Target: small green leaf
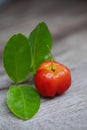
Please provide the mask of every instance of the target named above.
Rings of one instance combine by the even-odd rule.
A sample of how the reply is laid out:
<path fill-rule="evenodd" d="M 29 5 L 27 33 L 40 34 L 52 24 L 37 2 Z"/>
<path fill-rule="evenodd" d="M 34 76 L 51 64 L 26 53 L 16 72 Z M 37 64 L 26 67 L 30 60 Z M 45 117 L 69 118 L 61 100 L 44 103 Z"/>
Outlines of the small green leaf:
<path fill-rule="evenodd" d="M 9 89 L 7 95 L 7 103 L 9 108 L 12 112 L 13 114 L 20 118 L 25 120 L 29 119 L 33 116 L 35 115 L 38 110 L 40 106 L 40 97 L 37 91 L 31 86 L 25 84 L 23 85 L 18 85 L 20 86 L 12 85 Z"/>
<path fill-rule="evenodd" d="M 29 43 L 31 47 L 32 53 L 32 60 L 33 58 L 32 63 L 32 71 L 35 73 L 36 70 L 39 65 L 44 61 L 48 59 L 50 59 L 50 57 L 49 52 L 50 54 L 49 50 L 50 51 L 52 47 L 52 39 L 51 35 L 47 26 L 44 22 L 40 22 L 42 23 L 39 23 L 36 27 L 30 34 L 29 39 Z"/>
<path fill-rule="evenodd" d="M 29 73 L 29 70 L 31 66 L 31 54 L 30 47 L 28 41 L 28 39 L 22 34 L 16 34 L 12 36 L 8 41 L 4 49 L 3 54 L 3 59 L 4 67 L 6 71 L 9 76 L 13 81 L 18 82 L 22 81 L 26 78 Z"/>

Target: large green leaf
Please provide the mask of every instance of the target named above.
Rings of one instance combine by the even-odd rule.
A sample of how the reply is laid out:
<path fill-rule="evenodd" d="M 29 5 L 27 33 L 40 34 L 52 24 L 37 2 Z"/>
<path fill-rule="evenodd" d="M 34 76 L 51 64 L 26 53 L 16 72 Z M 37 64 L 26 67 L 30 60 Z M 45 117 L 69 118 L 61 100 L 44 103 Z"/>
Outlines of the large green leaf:
<path fill-rule="evenodd" d="M 4 49 L 3 55 L 3 59 L 4 67 L 6 71 L 9 76 L 13 81 L 18 82 L 23 81 L 29 73 L 29 70 L 31 66 L 31 54 L 30 47 L 28 41 L 28 39 L 22 34 L 16 34 L 12 36 L 8 41 Z"/>
<path fill-rule="evenodd" d="M 18 85 L 20 86 L 12 85 L 9 89 L 7 95 L 7 103 L 9 108 L 12 112 L 12 113 L 18 117 L 26 120 L 31 118 L 31 117 L 35 115 L 35 114 L 38 110 L 40 106 L 40 97 L 38 93 L 32 86 L 27 85 L 23 84 L 25 85 Z"/>
<path fill-rule="evenodd" d="M 32 60 L 33 58 L 32 65 L 32 71 L 35 73 L 36 70 L 39 65 L 45 60 L 49 59 L 50 57 L 50 55 L 49 54 L 52 47 L 52 39 L 51 35 L 47 26 L 44 22 L 40 22 L 42 23 L 39 23 L 36 27 L 30 34 L 29 39 L 29 43 L 31 47 L 32 51 Z"/>

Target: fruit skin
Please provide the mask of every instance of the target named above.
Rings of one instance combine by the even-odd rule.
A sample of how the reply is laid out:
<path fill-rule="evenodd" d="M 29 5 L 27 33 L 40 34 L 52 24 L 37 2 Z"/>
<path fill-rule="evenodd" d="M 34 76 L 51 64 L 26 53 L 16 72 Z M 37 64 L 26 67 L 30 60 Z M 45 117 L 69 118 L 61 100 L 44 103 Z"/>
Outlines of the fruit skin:
<path fill-rule="evenodd" d="M 34 77 L 34 82 L 36 87 L 38 91 L 41 95 L 41 96 L 48 97 L 53 97 L 57 94 L 60 95 L 62 94 L 70 87 L 71 83 L 71 76 L 70 71 L 67 67 L 60 63 L 55 61 L 48 60 L 48 61 L 43 62 L 39 67 L 36 72 L 35 76 Z"/>

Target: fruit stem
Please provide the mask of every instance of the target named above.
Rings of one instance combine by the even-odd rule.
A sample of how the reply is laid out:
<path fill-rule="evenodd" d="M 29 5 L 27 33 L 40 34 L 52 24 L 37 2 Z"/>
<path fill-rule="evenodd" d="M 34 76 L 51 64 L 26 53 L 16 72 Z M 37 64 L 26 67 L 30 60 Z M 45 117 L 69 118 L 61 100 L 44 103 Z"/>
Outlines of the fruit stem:
<path fill-rule="evenodd" d="M 55 72 L 54 66 L 53 65 L 53 61 L 55 60 L 51 59 L 51 71 Z"/>
<path fill-rule="evenodd" d="M 55 71 L 53 64 L 54 58 L 50 49 L 48 45 L 47 46 L 49 50 L 49 52 L 51 59 L 51 71 L 55 72 L 53 71 Z"/>

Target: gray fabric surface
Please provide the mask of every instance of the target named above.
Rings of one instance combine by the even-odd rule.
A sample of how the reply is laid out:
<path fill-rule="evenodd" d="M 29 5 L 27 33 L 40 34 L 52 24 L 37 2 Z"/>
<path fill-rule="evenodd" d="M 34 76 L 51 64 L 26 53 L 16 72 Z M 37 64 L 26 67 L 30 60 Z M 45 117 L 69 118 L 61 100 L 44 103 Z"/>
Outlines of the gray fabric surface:
<path fill-rule="evenodd" d="M 87 69 L 84 69 L 87 67 L 87 63 L 86 63 L 77 67 L 72 73 L 72 85 L 70 89 L 64 94 L 60 96 L 57 96 L 53 99 L 42 99 L 41 107 L 40 108 L 38 113 L 30 120 L 24 121 L 15 117 L 8 109 L 6 103 L 6 96 L 7 90 L 4 90 L 0 91 L 0 130 L 36 130 L 40 129 L 45 130 L 62 130 L 60 129 L 67 130 L 74 130 L 72 129 L 86 130 L 87 128 L 87 122 L 86 124 L 87 118 L 87 80 L 85 80 L 85 77 L 87 77 Z"/>

